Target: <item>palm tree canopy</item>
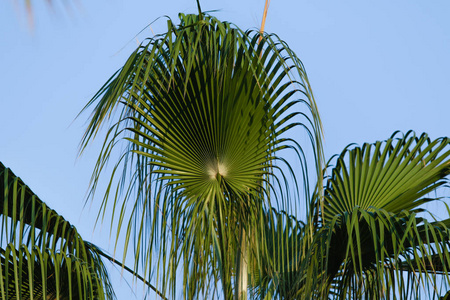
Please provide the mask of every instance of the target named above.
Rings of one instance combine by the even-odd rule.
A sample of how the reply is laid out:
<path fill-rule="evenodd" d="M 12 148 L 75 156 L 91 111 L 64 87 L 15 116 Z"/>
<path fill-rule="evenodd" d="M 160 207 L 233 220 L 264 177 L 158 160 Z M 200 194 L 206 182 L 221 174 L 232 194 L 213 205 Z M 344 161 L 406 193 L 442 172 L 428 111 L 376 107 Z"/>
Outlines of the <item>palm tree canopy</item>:
<path fill-rule="evenodd" d="M 419 298 L 426 294 L 426 299 L 438 296 L 442 292 L 439 284 L 444 288 L 450 284 L 450 258 L 448 244 L 450 233 L 450 219 L 439 221 L 430 213 L 425 210 L 423 204 L 441 199 L 441 194 L 435 190 L 448 184 L 448 174 L 450 174 L 450 139 L 444 137 L 432 141 L 425 133 L 418 137 L 412 131 L 400 137 L 397 132 L 388 140 L 371 144 L 367 143 L 360 147 L 348 147 L 336 159 L 336 164 L 326 180 L 323 203 L 318 199 L 314 208 L 314 242 L 310 244 L 315 258 L 308 267 L 309 276 L 318 279 L 322 284 L 315 282 L 308 287 L 305 280 L 297 285 L 320 298 L 327 296 L 338 299 L 367 297 L 372 298 L 398 298 L 402 299 Z M 426 220 L 431 215 L 432 221 Z"/>
<path fill-rule="evenodd" d="M 28 186 L 9 169 L 0 162 L 0 217 L 2 237 L 0 241 L 0 294 L 2 299 L 115 299 L 107 272 L 99 255 L 100 250 L 94 245 L 82 239 L 75 228 L 55 211 L 51 209 L 34 194 Z"/>
<path fill-rule="evenodd" d="M 301 181 L 292 175 L 294 179 L 304 183 L 305 199 L 309 198 L 306 162 L 302 147 L 286 133 L 304 131 L 311 143 L 302 146 L 310 149 L 320 171 L 322 158 L 321 125 L 316 106 L 303 65 L 287 45 L 276 36 L 252 31 L 244 32 L 231 24 L 209 16 L 180 14 L 180 25 L 176 26 L 169 19 L 167 32 L 143 43 L 130 57 L 123 67 L 107 82 L 86 107 L 94 106 L 89 125 L 82 143 L 82 149 L 93 139 L 102 125 L 108 120 L 110 125 L 92 180 L 93 193 L 114 149 L 122 147 L 119 162 L 114 165 L 110 183 L 105 194 L 103 208 L 108 204 L 110 191 L 114 192 L 113 207 L 122 207 L 119 214 L 119 232 L 124 219 L 129 216 L 125 237 L 126 245 L 133 236 L 135 240 L 136 270 L 143 261 L 144 273 L 159 272 L 150 269 L 156 255 L 164 291 L 168 283 L 174 292 L 176 268 L 183 267 L 185 296 L 191 298 L 200 293 L 207 295 L 210 289 L 215 289 L 219 277 L 228 296 L 236 258 L 232 250 L 238 248 L 239 233 L 259 224 L 262 207 L 270 208 L 272 204 L 287 207 L 289 190 L 285 181 L 290 165 L 277 154 L 282 149 L 292 149 L 303 169 Z M 131 199 L 132 212 L 128 216 L 126 210 Z M 113 115 L 118 107 L 120 114 Z M 282 174 L 275 180 L 274 174 Z"/>

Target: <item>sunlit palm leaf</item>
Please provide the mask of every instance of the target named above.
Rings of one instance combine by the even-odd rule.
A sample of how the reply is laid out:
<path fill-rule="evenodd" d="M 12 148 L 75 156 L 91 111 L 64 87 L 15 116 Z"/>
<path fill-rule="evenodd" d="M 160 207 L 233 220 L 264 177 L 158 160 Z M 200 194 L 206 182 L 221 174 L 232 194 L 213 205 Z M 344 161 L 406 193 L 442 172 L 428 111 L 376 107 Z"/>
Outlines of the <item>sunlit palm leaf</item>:
<path fill-rule="evenodd" d="M 261 209 L 272 204 L 288 207 L 288 194 L 297 194 L 288 188 L 284 179 L 288 173 L 273 180 L 273 174 L 281 174 L 287 164 L 278 159 L 277 151 L 284 149 L 293 149 L 304 167 L 303 149 L 285 133 L 303 129 L 310 142 L 309 146 L 319 170 L 321 170 L 321 126 L 316 106 L 301 62 L 287 46 L 275 36 L 263 34 L 253 31 L 243 32 L 227 23 L 208 16 L 180 15 L 181 26 L 174 26 L 170 20 L 168 33 L 149 40 L 137 49 L 130 57 L 123 68 L 114 75 L 88 104 L 95 106 L 83 143 L 83 147 L 94 137 L 103 123 L 108 120 L 112 122 L 94 173 L 92 187 L 94 192 L 100 176 L 114 149 L 122 145 L 125 149 L 114 168 L 111 181 L 105 195 L 103 206 L 107 204 L 109 194 L 117 183 L 113 206 L 122 206 L 119 216 L 119 231 L 126 216 L 127 201 L 131 199 L 133 208 L 127 225 L 126 244 L 135 237 L 136 270 L 142 261 L 146 272 L 156 263 L 161 274 L 156 274 L 161 280 L 165 291 L 168 287 L 175 298 L 176 271 L 180 266 L 183 270 L 183 289 L 187 298 L 193 298 L 200 294 L 206 296 L 221 281 L 225 297 L 230 297 L 238 258 L 245 244 L 251 248 L 255 243 L 249 241 L 253 226 L 258 226 Z M 309 186 L 305 169 L 301 180 L 307 200 Z M 122 110 L 119 116 L 112 116 L 117 107 Z"/>
<path fill-rule="evenodd" d="M 83 240 L 72 225 L 54 211 L 47 207 L 10 169 L 6 168 L 0 162 L 0 218 L 1 224 L 0 257 L 1 262 L 0 279 L 0 294 L 2 299 L 113 299 L 114 297 L 106 270 L 95 246 Z"/>
<path fill-rule="evenodd" d="M 426 298 L 435 297 L 440 294 L 435 280 L 440 275 L 443 287 L 450 285 L 448 244 L 450 232 L 447 226 L 448 220 L 441 222 L 429 222 L 423 217 L 416 214 L 423 212 L 423 204 L 438 199 L 438 194 L 431 198 L 429 194 L 448 182 L 447 176 L 450 172 L 450 154 L 449 139 L 443 138 L 431 141 L 426 134 L 416 137 L 411 131 L 399 138 L 394 136 L 387 141 L 344 150 L 339 157 L 325 188 L 324 209 L 316 212 L 316 242 L 311 250 L 324 259 L 322 263 L 312 264 L 309 273 L 316 268 L 327 271 L 319 280 L 330 288 L 325 294 L 339 299 L 368 297 L 369 298 L 419 298 L 426 294 Z M 430 293 L 426 292 L 430 287 L 435 287 Z"/>
<path fill-rule="evenodd" d="M 398 213 L 404 210 L 410 211 L 431 200 L 424 196 L 447 182 L 446 177 L 450 172 L 450 155 L 449 138 L 443 138 L 431 141 L 426 134 L 416 137 L 412 132 L 408 132 L 404 137 L 400 138 L 393 137 L 385 142 L 378 142 L 374 144 L 364 144 L 361 148 L 357 147 L 351 150 L 345 150 L 337 159 L 337 166 L 332 170 L 331 178 L 327 180 L 324 211 L 321 216 L 324 220 L 329 221 L 337 215 L 352 211 L 355 206 L 368 210 L 375 208 L 381 209 L 394 213 Z"/>

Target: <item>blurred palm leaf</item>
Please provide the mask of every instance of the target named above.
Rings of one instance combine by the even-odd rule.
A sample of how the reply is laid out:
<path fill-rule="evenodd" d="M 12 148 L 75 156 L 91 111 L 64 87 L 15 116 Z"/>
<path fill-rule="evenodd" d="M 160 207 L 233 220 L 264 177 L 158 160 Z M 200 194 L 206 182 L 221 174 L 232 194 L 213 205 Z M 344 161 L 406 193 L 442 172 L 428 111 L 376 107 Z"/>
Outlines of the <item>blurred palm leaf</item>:
<path fill-rule="evenodd" d="M 28 23 L 31 29 L 34 25 L 35 13 L 35 8 L 31 0 L 16 0 L 14 1 L 20 3 L 18 4 L 23 4 L 26 11 L 27 16 L 28 20 Z M 60 3 L 64 5 L 68 10 L 70 10 L 70 6 L 69 6 L 73 1 L 69 0 L 57 1 L 56 2 L 52 0 L 42 0 L 40 1 L 44 2 L 53 8 L 54 5 Z"/>
<path fill-rule="evenodd" d="M 297 180 L 288 162 L 279 158 L 277 153 L 284 149 L 291 149 L 302 166 L 306 165 L 302 148 L 285 133 L 304 131 L 309 140 L 309 145 L 302 145 L 311 149 L 318 170 L 322 169 L 321 126 L 315 102 L 302 64 L 286 44 L 275 36 L 252 31 L 244 32 L 228 23 L 219 21 L 213 17 L 180 14 L 181 25 L 176 26 L 169 20 L 167 33 L 148 40 L 132 54 L 122 69 L 112 77 L 89 103 L 87 107 L 95 105 L 82 146 L 86 146 L 106 121 L 111 122 L 92 180 L 92 193 L 96 189 L 100 176 L 116 149 L 124 149 L 113 168 L 110 183 L 105 193 L 103 208 L 111 199 L 114 207 L 120 207 L 118 232 L 129 215 L 125 238 L 127 245 L 134 237 L 135 271 L 142 265 L 147 274 L 151 265 L 158 264 L 163 291 L 169 288 L 175 298 L 176 269 L 183 269 L 183 288 L 186 298 L 194 298 L 201 294 L 205 297 L 221 282 L 225 298 L 231 297 L 234 277 L 245 277 L 238 269 L 245 264 L 247 253 L 259 251 L 253 248 L 261 237 L 253 232 L 260 223 L 259 217 L 263 208 L 273 205 L 289 207 L 290 196 L 299 193 L 289 189 L 286 180 L 290 175 Z M 302 173 L 304 199 L 310 198 L 306 166 Z M 127 202 L 131 202 L 132 212 L 127 215 Z M 119 108 L 120 115 L 113 114 Z"/>
<path fill-rule="evenodd" d="M 100 250 L 94 245 L 83 240 L 75 228 L 53 210 L 49 208 L 9 169 L 0 163 L 0 216 L 2 237 L 0 241 L 0 294 L 2 299 L 115 299 L 107 273 L 99 254 Z"/>

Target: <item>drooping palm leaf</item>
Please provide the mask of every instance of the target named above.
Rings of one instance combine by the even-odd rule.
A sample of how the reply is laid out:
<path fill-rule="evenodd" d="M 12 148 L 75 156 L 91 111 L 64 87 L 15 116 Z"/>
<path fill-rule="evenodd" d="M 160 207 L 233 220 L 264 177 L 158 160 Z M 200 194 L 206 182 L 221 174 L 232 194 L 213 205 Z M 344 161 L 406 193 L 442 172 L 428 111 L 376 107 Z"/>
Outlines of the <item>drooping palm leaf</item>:
<path fill-rule="evenodd" d="M 200 294 L 207 296 L 220 280 L 226 298 L 231 297 L 232 278 L 237 271 L 239 257 L 243 258 L 255 243 L 250 242 L 251 228 L 258 225 L 261 210 L 272 199 L 272 204 L 288 207 L 288 189 L 281 175 L 276 181 L 272 175 L 283 173 L 283 160 L 278 160 L 278 151 L 289 148 L 298 151 L 302 165 L 307 165 L 301 154 L 303 149 L 284 133 L 303 129 L 308 137 L 318 169 L 321 170 L 321 126 L 315 102 L 302 64 L 286 44 L 273 35 L 261 34 L 256 31 L 244 32 L 228 23 L 220 21 L 210 16 L 180 15 L 181 24 L 177 27 L 169 20 L 167 33 L 148 40 L 131 55 L 124 67 L 113 76 L 87 106 L 95 106 L 83 143 L 83 149 L 106 121 L 112 122 L 93 176 L 92 191 L 96 188 L 100 177 L 115 149 L 121 146 L 125 149 L 115 164 L 103 204 L 105 208 L 112 190 L 114 194 L 113 207 L 122 207 L 119 213 L 119 232 L 127 215 L 127 203 L 131 202 L 132 209 L 125 235 L 126 246 L 134 236 L 135 270 L 143 265 L 146 273 L 156 264 L 164 292 L 168 287 L 175 298 L 176 268 L 183 268 L 183 289 L 187 298 L 193 298 Z M 304 193 L 308 195 L 307 172 L 303 171 Z M 121 115 L 112 115 L 118 108 Z"/>
<path fill-rule="evenodd" d="M 426 134 L 416 137 L 412 131 L 401 137 L 395 135 L 386 141 L 345 150 L 337 158 L 337 162 L 326 184 L 323 210 L 317 210 L 315 214 L 315 242 L 310 249 L 324 260 L 311 265 L 309 272 L 322 269 L 325 273 L 318 280 L 329 287 L 329 291 L 322 291 L 321 297 L 327 296 L 338 299 L 367 297 L 372 298 L 398 298 L 402 299 L 419 298 L 424 295 L 428 298 L 438 296 L 441 290 L 435 282 L 441 280 L 443 289 L 450 284 L 449 245 L 450 231 L 448 227 L 449 220 L 438 222 L 428 222 L 423 215 L 423 204 L 440 198 L 438 194 L 431 193 L 448 182 L 447 176 L 450 172 L 450 150 L 448 138 L 430 140 Z M 305 287 L 311 294 L 316 287 Z"/>
<path fill-rule="evenodd" d="M 0 251 L 0 294 L 2 299 L 115 299 L 107 272 L 99 255 L 99 251 L 95 245 L 83 240 L 74 227 L 43 202 L 9 169 L 0 163 L 0 216 L 1 228 Z"/>
<path fill-rule="evenodd" d="M 252 285 L 252 292 L 255 299 L 294 299 L 298 292 L 305 283 L 305 277 L 306 273 L 301 272 L 307 268 L 310 259 L 307 257 L 310 253 L 306 247 L 305 236 L 308 233 L 306 225 L 291 215 L 271 209 L 270 211 L 262 214 L 259 228 L 263 231 L 260 248 L 262 253 L 261 257 L 256 257 L 250 256 Z"/>

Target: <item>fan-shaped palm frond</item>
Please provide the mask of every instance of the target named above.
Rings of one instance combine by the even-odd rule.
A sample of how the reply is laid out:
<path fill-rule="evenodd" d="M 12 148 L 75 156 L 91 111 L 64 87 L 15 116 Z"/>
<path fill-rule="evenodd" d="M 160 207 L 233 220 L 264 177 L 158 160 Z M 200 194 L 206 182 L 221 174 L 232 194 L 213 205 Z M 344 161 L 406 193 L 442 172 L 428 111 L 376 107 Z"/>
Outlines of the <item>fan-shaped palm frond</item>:
<path fill-rule="evenodd" d="M 423 204 L 441 199 L 441 194 L 435 190 L 447 184 L 450 171 L 450 146 L 448 137 L 431 141 L 425 133 L 417 138 L 412 131 L 401 137 L 396 134 L 386 141 L 345 149 L 336 159 L 336 164 L 326 182 L 323 202 L 316 194 L 316 201 L 311 203 L 312 217 L 309 224 L 303 224 L 294 217 L 273 211 L 264 215 L 261 227 L 266 232 L 263 244 L 270 255 L 260 257 L 263 268 L 253 267 L 256 298 L 304 299 L 417 299 L 422 297 L 429 299 L 445 294 L 450 284 L 450 256 L 449 251 L 450 229 L 450 219 L 439 221 L 424 209 Z M 427 220 L 426 216 L 432 216 L 432 221 Z"/>
<path fill-rule="evenodd" d="M 286 44 L 275 36 L 252 31 L 244 32 L 228 23 L 220 21 L 210 16 L 180 15 L 181 24 L 177 27 L 169 20 L 167 33 L 148 40 L 132 54 L 122 69 L 113 76 L 87 106 L 95 105 L 83 143 L 83 149 L 107 120 L 112 121 L 93 176 L 92 191 L 96 189 L 101 174 L 116 148 L 124 147 L 118 163 L 114 165 L 110 183 L 104 197 L 103 208 L 107 205 L 113 185 L 117 184 L 113 205 L 122 207 L 119 216 L 119 232 L 127 215 L 127 203 L 131 201 L 132 211 L 126 227 L 126 246 L 134 236 L 136 270 L 143 265 L 146 273 L 156 263 L 164 291 L 169 288 L 175 298 L 176 272 L 180 267 L 183 271 L 183 288 L 186 298 L 193 298 L 200 294 L 206 295 L 218 289 L 217 284 L 220 279 L 225 298 L 231 298 L 233 287 L 242 292 L 246 291 L 247 257 L 257 243 L 250 241 L 258 238 L 253 229 L 258 226 L 261 209 L 275 205 L 288 207 L 288 193 L 297 194 L 286 187 L 285 174 L 274 179 L 273 174 L 284 174 L 290 165 L 277 157 L 278 150 L 294 149 L 302 165 L 306 164 L 302 147 L 284 133 L 304 131 L 310 139 L 310 144 L 317 167 L 321 171 L 321 126 L 315 102 L 302 64 Z M 305 167 L 302 180 L 305 184 L 302 190 L 308 196 L 308 182 Z M 116 108 L 121 112 L 118 116 L 112 116 Z"/>
<path fill-rule="evenodd" d="M 315 241 L 310 250 L 323 259 L 311 264 L 309 271 L 319 275 L 318 270 L 324 270 L 322 276 L 317 277 L 322 286 L 327 286 L 329 290 L 322 290 L 319 299 L 326 296 L 339 299 L 382 298 L 398 298 L 402 299 L 419 298 L 427 292 L 427 299 L 440 293 L 437 282 L 441 280 L 444 287 L 450 283 L 449 228 L 449 220 L 429 222 L 422 204 L 439 199 L 438 194 L 432 198 L 429 194 L 448 182 L 447 176 L 450 172 L 450 150 L 448 137 L 431 141 L 426 134 L 416 137 L 411 131 L 401 137 L 394 136 L 384 142 L 378 142 L 344 150 L 337 158 L 337 162 L 326 182 L 323 205 L 316 204 L 315 223 Z M 315 287 L 304 287 L 310 293 L 314 293 Z"/>
<path fill-rule="evenodd" d="M 53 210 L 49 208 L 9 169 L 0 163 L 0 218 L 2 235 L 0 241 L 0 294 L 2 299 L 115 299 L 106 271 L 96 246 L 83 240 L 74 227 L 62 217 Z"/>
<path fill-rule="evenodd" d="M 336 215 L 352 211 L 355 206 L 368 210 L 373 208 L 384 209 L 392 213 L 399 213 L 404 210 L 411 211 L 432 199 L 423 197 L 447 182 L 446 177 L 450 172 L 448 138 L 442 138 L 431 141 L 426 134 L 416 137 L 412 132 L 408 132 L 404 137 L 400 138 L 393 137 L 384 142 L 378 142 L 374 144 L 364 144 L 362 148 L 347 149 L 337 158 L 338 162 L 332 173 L 331 178 L 327 181 L 324 211 L 321 216 L 324 220 L 329 221 Z"/>

